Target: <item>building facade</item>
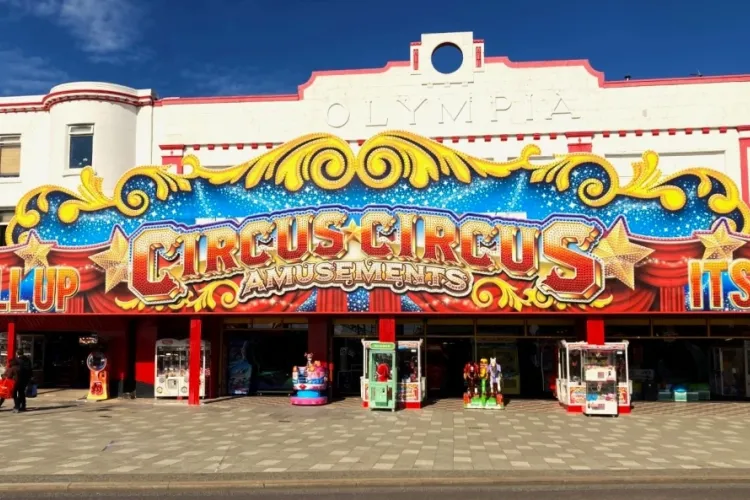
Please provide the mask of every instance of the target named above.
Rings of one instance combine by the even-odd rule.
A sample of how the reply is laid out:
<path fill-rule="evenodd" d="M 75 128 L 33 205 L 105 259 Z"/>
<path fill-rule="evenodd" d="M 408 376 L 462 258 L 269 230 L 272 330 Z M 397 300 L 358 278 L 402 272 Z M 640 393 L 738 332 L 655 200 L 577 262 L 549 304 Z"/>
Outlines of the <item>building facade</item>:
<path fill-rule="evenodd" d="M 426 34 L 408 48 L 408 59 L 376 69 L 317 72 L 292 95 L 160 99 L 153 91 L 90 82 L 62 84 L 44 95 L 0 99 L 0 203 L 5 223 L 0 303 L 6 350 L 22 344 L 34 352 L 36 367 L 49 384 L 78 376 L 55 369 L 82 354 L 88 344 L 71 342 L 95 333 L 110 355 L 116 388 L 151 396 L 158 374 L 157 339 L 188 337 L 193 348 L 209 340 L 207 396 L 233 392 L 233 363 L 253 357 L 258 374 L 249 392 L 285 391 L 292 363 L 311 350 L 334 365 L 334 388 L 345 393 L 361 369 L 361 339 L 423 339 L 428 391 L 454 395 L 464 363 L 478 357 L 503 356 L 510 371 L 518 374 L 516 394 L 534 396 L 547 392 L 555 370 L 554 345 L 561 339 L 630 339 L 634 368 L 643 372 L 643 384 L 709 383 L 717 397 L 750 396 L 750 324 L 743 315 L 750 307 L 748 156 L 750 149 L 750 76 L 611 81 L 584 61 L 519 62 L 485 55 L 484 44 L 470 33 Z M 442 73 L 432 65 L 432 53 L 449 45 L 464 56 L 454 72 Z M 193 381 L 203 365 L 195 348 L 188 367 Z"/>

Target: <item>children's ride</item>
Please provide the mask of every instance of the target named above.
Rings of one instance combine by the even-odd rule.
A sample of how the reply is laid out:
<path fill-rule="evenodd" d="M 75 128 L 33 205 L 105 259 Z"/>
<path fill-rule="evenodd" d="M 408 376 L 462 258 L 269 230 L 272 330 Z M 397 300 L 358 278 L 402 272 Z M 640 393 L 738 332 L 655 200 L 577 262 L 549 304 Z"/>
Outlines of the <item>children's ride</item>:
<path fill-rule="evenodd" d="M 328 399 L 326 393 L 328 385 L 328 373 L 327 363 L 313 360 L 313 353 L 305 353 L 307 361 L 306 366 L 294 366 L 292 370 L 293 387 L 296 393 L 290 398 L 292 405 L 309 406 L 327 405 Z"/>
<path fill-rule="evenodd" d="M 398 377 L 396 363 L 396 344 L 388 342 L 372 342 L 369 347 L 368 372 L 369 376 L 368 385 L 369 394 L 368 403 L 368 407 L 373 410 L 380 409 L 388 409 L 395 411 L 397 400 L 397 383 Z"/>
<path fill-rule="evenodd" d="M 464 379 L 466 387 L 466 391 L 464 395 L 464 408 L 469 409 L 504 409 L 504 404 L 501 392 L 502 372 L 501 367 L 496 361 L 496 357 L 489 360 L 482 358 L 479 364 L 470 362 L 465 365 L 464 372 Z"/>

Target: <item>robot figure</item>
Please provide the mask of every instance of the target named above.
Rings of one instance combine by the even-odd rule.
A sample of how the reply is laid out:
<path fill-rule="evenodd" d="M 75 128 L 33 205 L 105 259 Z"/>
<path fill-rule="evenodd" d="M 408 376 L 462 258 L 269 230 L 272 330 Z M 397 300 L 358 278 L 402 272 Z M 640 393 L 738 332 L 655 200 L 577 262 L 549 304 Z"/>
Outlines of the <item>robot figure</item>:
<path fill-rule="evenodd" d="M 499 405 L 502 401 L 502 396 L 500 393 L 501 389 L 502 373 L 501 366 L 496 362 L 496 358 L 492 357 L 489 364 L 488 369 L 487 367 L 489 382 L 489 389 L 491 396 L 495 397 Z"/>
<path fill-rule="evenodd" d="M 474 397 L 478 395 L 478 389 L 477 384 L 479 381 L 479 368 L 476 363 L 466 363 L 464 370 L 464 379 L 467 384 L 467 391 L 464 397 L 464 400 L 467 404 Z"/>

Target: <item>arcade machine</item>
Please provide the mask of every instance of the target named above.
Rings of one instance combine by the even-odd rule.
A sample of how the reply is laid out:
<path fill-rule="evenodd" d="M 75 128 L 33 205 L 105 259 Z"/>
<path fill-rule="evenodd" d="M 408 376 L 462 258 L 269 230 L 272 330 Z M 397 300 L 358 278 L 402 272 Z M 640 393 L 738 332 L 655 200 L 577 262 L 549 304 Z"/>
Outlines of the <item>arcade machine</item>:
<path fill-rule="evenodd" d="M 418 409 L 422 407 L 426 386 L 426 379 L 422 374 L 422 352 L 423 340 L 411 340 L 407 341 L 398 341 L 396 345 L 396 355 L 399 368 L 398 373 L 396 403 L 400 406 L 409 409 Z M 379 342 L 363 340 L 363 346 L 365 373 L 360 380 L 360 392 L 364 407 L 369 407 L 369 396 L 368 357 L 372 345 Z"/>
<path fill-rule="evenodd" d="M 397 383 L 398 378 L 396 344 L 389 342 L 370 342 L 366 349 L 366 371 L 365 376 L 367 380 L 367 405 L 371 410 L 382 409 L 389 409 L 395 412 L 398 388 Z"/>
<path fill-rule="evenodd" d="M 107 367 L 108 361 L 106 355 L 100 351 L 94 351 L 88 355 L 86 362 L 87 367 L 90 373 L 89 391 L 87 396 L 87 400 L 94 401 L 100 401 L 108 399 L 108 371 Z"/>
<path fill-rule="evenodd" d="M 292 405 L 311 406 L 325 405 L 328 401 L 325 391 L 327 390 L 328 380 L 327 367 L 326 363 L 318 361 L 313 361 L 313 353 L 306 353 L 307 364 L 304 366 L 293 366 L 292 371 L 293 387 L 295 392 L 290 399 Z"/>
<path fill-rule="evenodd" d="M 502 393 L 502 369 L 500 364 L 498 364 L 496 358 L 490 358 L 489 362 L 483 358 L 478 365 L 475 363 L 467 363 L 464 369 L 464 380 L 466 387 L 466 391 L 464 395 L 463 401 L 465 409 L 504 409 L 504 405 Z"/>
<path fill-rule="evenodd" d="M 617 415 L 621 413 L 631 413 L 631 387 L 628 364 L 628 342 L 609 342 L 601 345 L 582 342 L 571 342 L 561 341 L 558 353 L 558 376 L 556 387 L 558 401 L 568 412 L 575 413 L 582 412 L 587 415 Z"/>
<path fill-rule="evenodd" d="M 182 398 L 188 396 L 189 380 L 188 376 L 189 366 L 189 339 L 159 339 L 156 343 L 155 365 L 156 369 L 154 398 Z M 206 367 L 207 359 L 210 359 L 210 343 L 202 340 L 201 347 L 200 398 L 205 397 L 206 379 L 210 372 Z"/>

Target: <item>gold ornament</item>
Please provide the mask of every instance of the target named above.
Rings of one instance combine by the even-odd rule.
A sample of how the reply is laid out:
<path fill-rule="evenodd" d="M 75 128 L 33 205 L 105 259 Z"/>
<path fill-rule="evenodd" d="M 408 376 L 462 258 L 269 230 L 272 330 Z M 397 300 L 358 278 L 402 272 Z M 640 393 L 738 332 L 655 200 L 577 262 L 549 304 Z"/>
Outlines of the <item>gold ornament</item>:
<path fill-rule="evenodd" d="M 353 241 L 361 242 L 361 229 L 352 219 L 347 226 L 342 229 L 342 233 L 344 234 L 344 241 L 345 243 Z"/>
<path fill-rule="evenodd" d="M 54 243 L 42 243 L 35 232 L 31 232 L 28 237 L 24 247 L 14 252 L 17 256 L 24 260 L 24 275 L 27 275 L 32 269 L 39 268 L 45 268 L 49 266 L 47 258 L 50 251 L 55 245 Z"/>
<path fill-rule="evenodd" d="M 457 151 L 441 143 L 404 131 L 388 131 L 377 134 L 366 141 L 355 155 L 347 141 L 329 134 L 310 134 L 283 144 L 248 162 L 224 169 L 203 168 L 197 157 L 190 155 L 183 158 L 186 174 L 171 173 L 167 166 L 144 166 L 131 169 L 119 179 L 111 196 L 104 193 L 102 181 L 89 166 L 81 171 L 81 184 L 77 191 L 55 186 L 42 186 L 27 193 L 18 203 L 15 215 L 6 229 L 6 241 L 17 242 L 30 230 L 36 227 L 50 208 L 49 198 L 53 195 L 64 198 L 55 215 L 66 225 L 75 222 L 82 212 L 97 212 L 113 208 L 126 217 L 133 218 L 144 214 L 154 201 L 145 191 L 133 187 L 132 179 L 140 178 L 152 184 L 156 200 L 165 201 L 173 194 L 192 191 L 195 180 L 200 179 L 217 186 L 241 184 L 249 191 L 262 183 L 273 183 L 288 192 L 296 192 L 309 183 L 323 190 L 334 191 L 344 188 L 356 179 L 370 189 L 386 190 L 407 182 L 412 188 L 421 189 L 448 176 L 462 183 L 482 182 L 482 178 L 503 179 L 520 170 L 530 171 L 530 182 L 554 184 L 559 193 L 570 189 L 573 170 L 583 166 L 600 168 L 606 175 L 582 179 L 575 194 L 588 207 L 603 207 L 620 198 L 657 200 L 664 209 L 672 212 L 682 209 L 690 196 L 706 200 L 707 210 L 720 217 L 735 213 L 741 217 L 727 221 L 731 230 L 741 232 L 750 231 L 750 208 L 742 199 L 737 185 L 726 174 L 706 168 L 690 168 L 665 177 L 658 167 L 659 155 L 647 150 L 640 161 L 633 163 L 633 179 L 623 186 L 613 165 L 605 158 L 589 153 L 573 153 L 559 156 L 547 165 L 531 164 L 532 157 L 542 154 L 537 145 L 525 146 L 518 158 L 505 162 L 493 162 Z M 695 193 L 687 193 L 678 181 L 689 176 L 699 181 Z"/>
<path fill-rule="evenodd" d="M 705 248 L 703 259 L 732 259 L 733 252 L 745 245 L 748 241 L 730 236 L 728 226 L 726 220 L 722 220 L 719 224 L 717 224 L 711 234 L 697 234 Z"/>
<path fill-rule="evenodd" d="M 107 293 L 120 283 L 129 279 L 129 241 L 118 226 L 115 230 L 108 249 L 93 255 L 88 258 L 105 271 L 105 293 Z"/>
<path fill-rule="evenodd" d="M 605 277 L 614 277 L 630 288 L 634 290 L 634 268 L 636 264 L 651 254 L 655 250 L 631 242 L 628 237 L 628 231 L 623 219 L 619 219 L 615 225 L 593 250 L 593 254 L 599 258 L 604 265 Z"/>

